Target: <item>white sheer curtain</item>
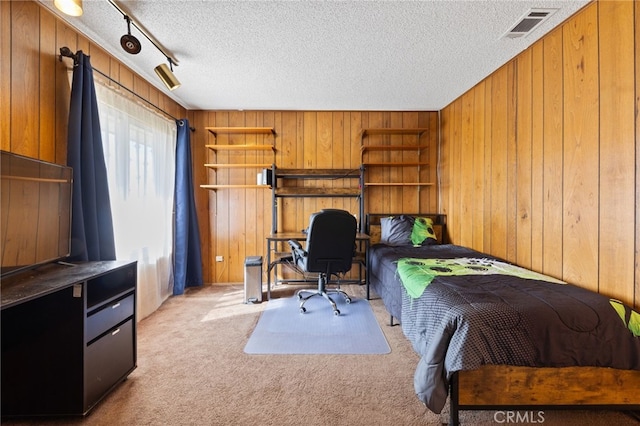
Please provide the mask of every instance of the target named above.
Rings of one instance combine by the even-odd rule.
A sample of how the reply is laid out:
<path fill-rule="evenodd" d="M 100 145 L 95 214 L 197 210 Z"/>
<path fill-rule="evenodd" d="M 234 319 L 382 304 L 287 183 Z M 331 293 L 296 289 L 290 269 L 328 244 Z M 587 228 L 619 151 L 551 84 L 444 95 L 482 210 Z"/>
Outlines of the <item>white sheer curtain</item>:
<path fill-rule="evenodd" d="M 142 319 L 155 311 L 172 292 L 172 256 L 173 238 L 172 225 L 176 136 L 176 125 L 174 121 L 165 118 L 111 88 L 96 84 L 100 121 L 107 172 L 115 233 L 116 255 L 119 260 L 138 260 L 137 320 Z"/>

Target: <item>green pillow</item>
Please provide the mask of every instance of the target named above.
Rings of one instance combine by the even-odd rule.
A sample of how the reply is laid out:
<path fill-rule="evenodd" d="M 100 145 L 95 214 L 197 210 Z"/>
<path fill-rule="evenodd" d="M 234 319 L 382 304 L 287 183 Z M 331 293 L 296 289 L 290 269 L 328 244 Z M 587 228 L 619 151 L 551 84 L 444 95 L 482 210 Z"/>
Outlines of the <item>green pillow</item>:
<path fill-rule="evenodd" d="M 433 221 L 431 218 L 419 217 L 415 217 L 411 234 L 411 241 L 414 246 L 428 245 L 437 243 L 437 239 L 434 230 L 433 225 Z"/>

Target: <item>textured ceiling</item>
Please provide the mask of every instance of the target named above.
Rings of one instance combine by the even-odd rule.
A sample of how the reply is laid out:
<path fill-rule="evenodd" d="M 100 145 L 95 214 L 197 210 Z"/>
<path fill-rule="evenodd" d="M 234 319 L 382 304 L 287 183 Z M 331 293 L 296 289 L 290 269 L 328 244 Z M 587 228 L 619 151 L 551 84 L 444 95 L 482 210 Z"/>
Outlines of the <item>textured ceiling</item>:
<path fill-rule="evenodd" d="M 127 25 L 121 13 L 106 0 L 84 0 L 84 14 L 78 18 L 60 15 L 49 0 L 39 0 L 42 4 L 166 93 L 187 109 L 330 110 L 440 110 L 585 5 L 588 1 L 549 0 L 423 1 L 255 1 L 159 0 L 117 1 L 118 5 L 180 62 L 173 71 L 183 85 L 172 92 L 167 92 L 152 69 L 167 60 L 134 26 L 131 33 L 142 42 L 142 51 L 137 55 L 129 55 L 120 47 L 120 37 L 127 33 Z M 549 20 L 525 37 L 514 39 L 501 37 L 531 8 L 559 8 Z"/>

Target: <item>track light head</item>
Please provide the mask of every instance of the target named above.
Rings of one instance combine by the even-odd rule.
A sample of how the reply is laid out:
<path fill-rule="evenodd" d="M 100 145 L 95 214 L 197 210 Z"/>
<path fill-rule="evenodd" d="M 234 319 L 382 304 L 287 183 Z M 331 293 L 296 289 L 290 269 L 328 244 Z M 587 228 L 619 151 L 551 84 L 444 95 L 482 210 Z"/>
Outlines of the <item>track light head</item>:
<path fill-rule="evenodd" d="M 181 84 L 178 80 L 173 73 L 171 68 L 167 64 L 163 63 L 154 68 L 155 72 L 169 90 L 173 91 L 174 90 L 181 86 Z M 172 63 L 171 58 L 168 58 L 170 66 Z"/>
<path fill-rule="evenodd" d="M 141 43 L 136 37 L 131 34 L 131 19 L 125 14 L 124 18 L 127 22 L 127 34 L 123 35 L 120 40 L 121 45 L 123 49 L 127 52 L 131 54 L 138 54 L 141 50 Z"/>
<path fill-rule="evenodd" d="M 54 0 L 54 5 L 57 9 L 66 14 L 72 16 L 81 16 L 83 13 L 82 0 Z"/>

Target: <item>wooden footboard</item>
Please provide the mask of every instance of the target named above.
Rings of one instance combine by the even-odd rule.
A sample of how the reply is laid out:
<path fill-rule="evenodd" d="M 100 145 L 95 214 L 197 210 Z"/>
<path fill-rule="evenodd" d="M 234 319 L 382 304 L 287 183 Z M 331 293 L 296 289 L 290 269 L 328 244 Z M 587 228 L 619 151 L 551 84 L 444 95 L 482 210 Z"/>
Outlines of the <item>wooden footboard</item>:
<path fill-rule="evenodd" d="M 452 425 L 459 425 L 459 410 L 479 410 L 506 409 L 511 410 L 535 408 L 539 409 L 582 408 L 598 406 L 600 408 L 612 408 L 628 410 L 640 410 L 640 371 L 594 367 L 538 368 L 488 365 L 476 370 L 462 371 L 454 374 L 451 386 L 450 412 Z"/>

